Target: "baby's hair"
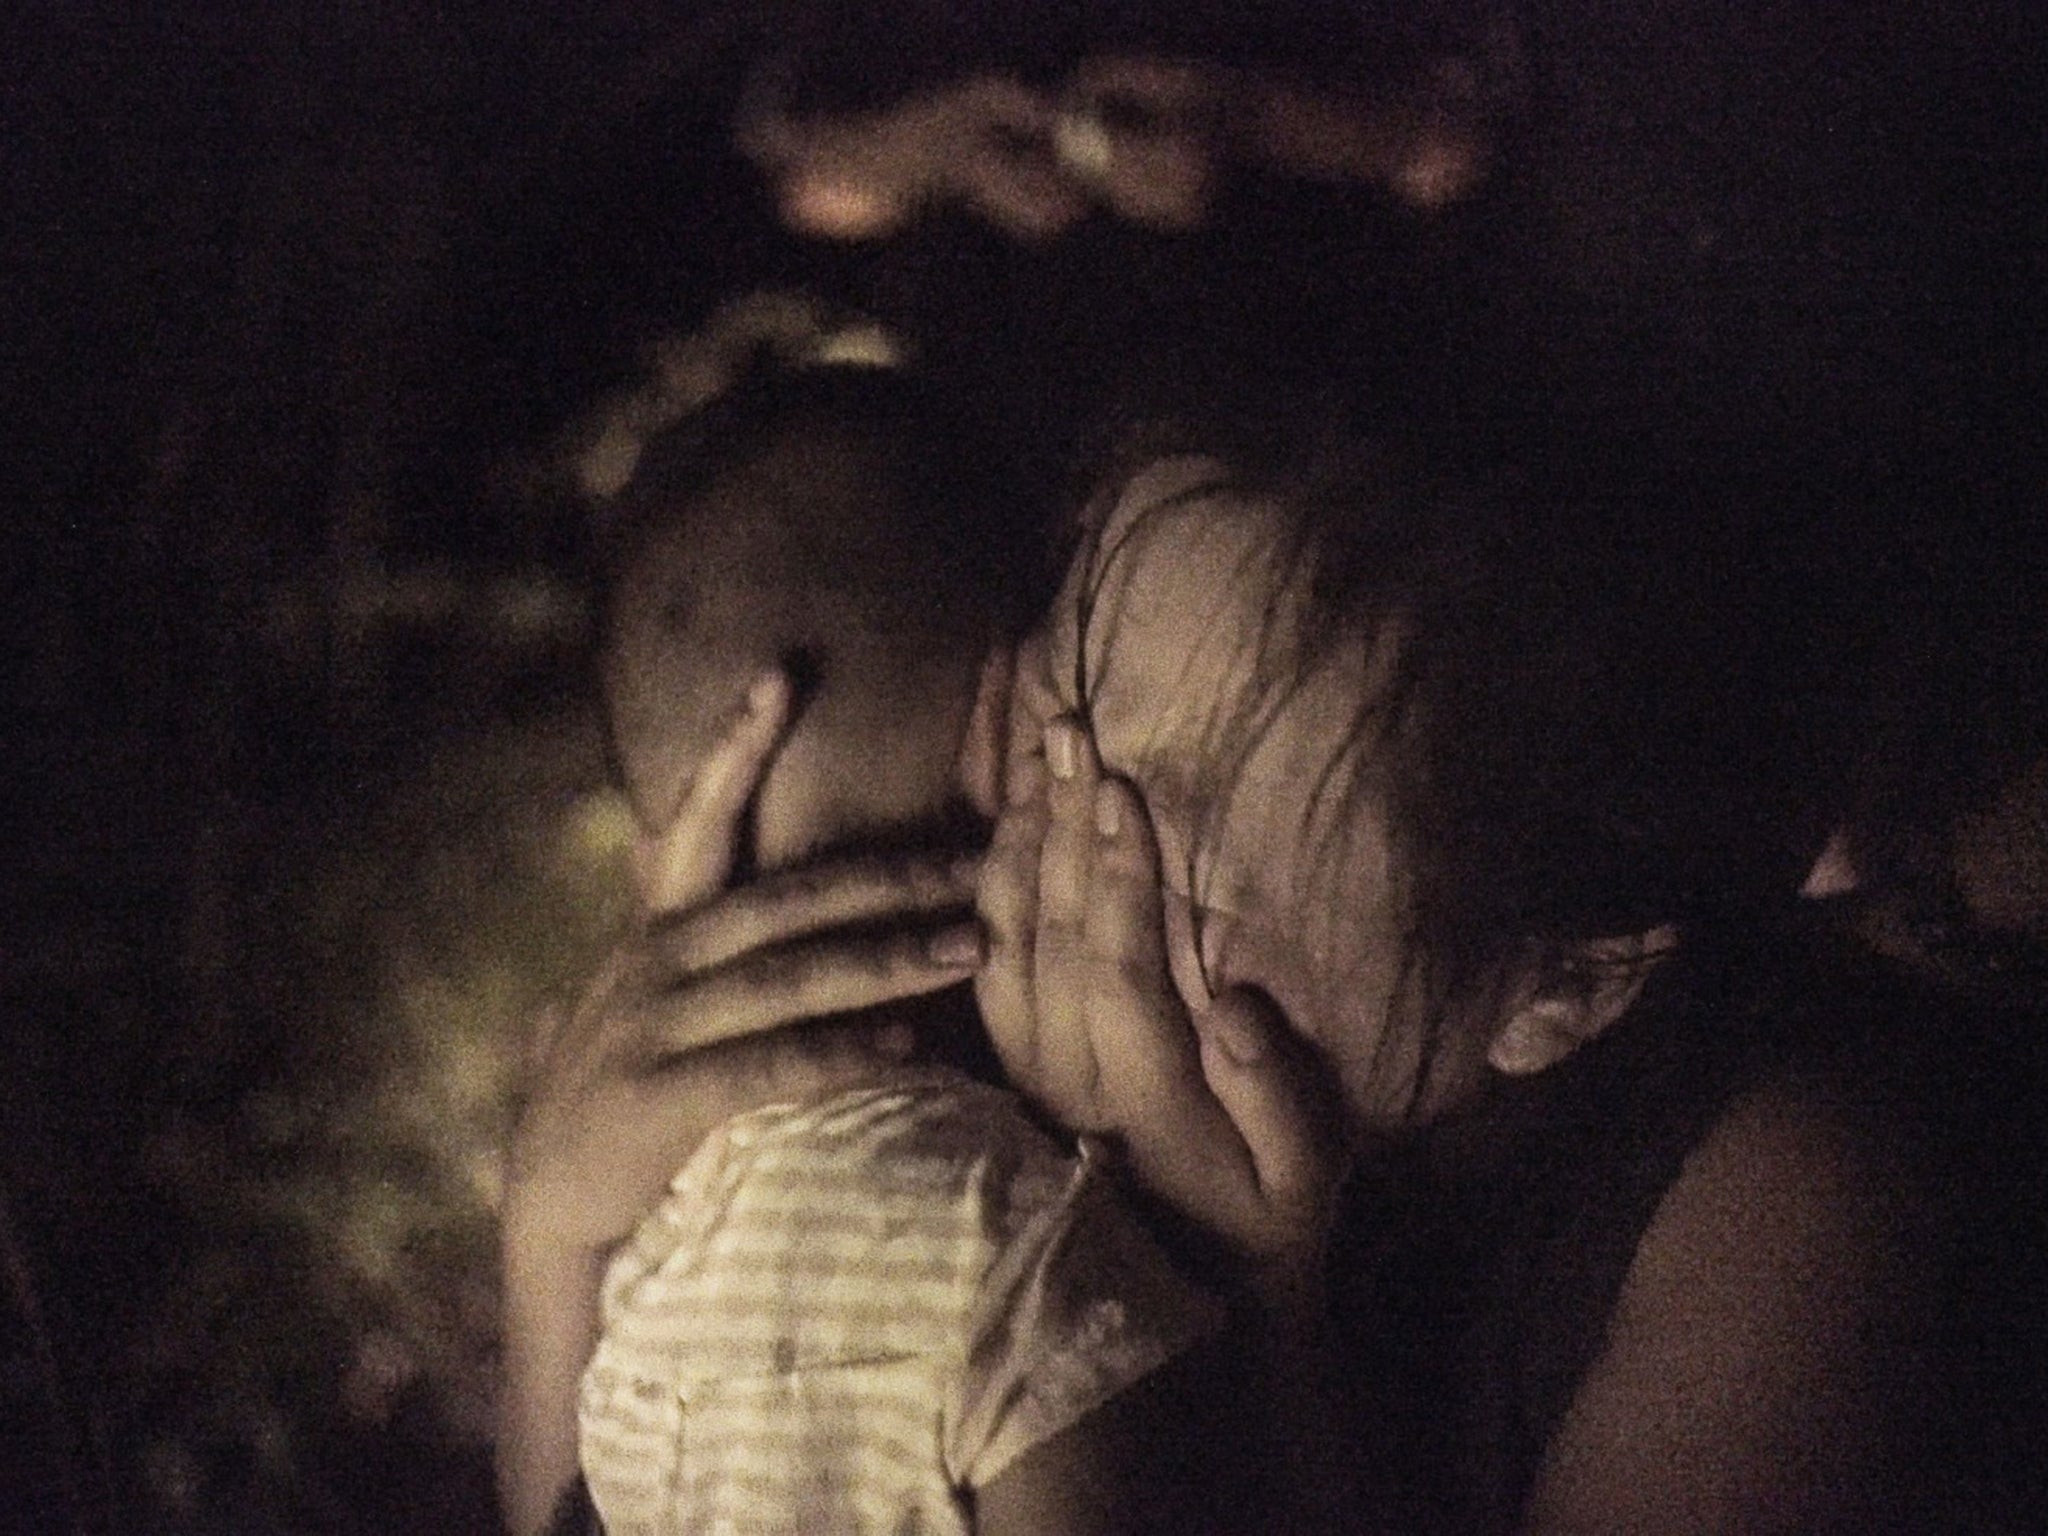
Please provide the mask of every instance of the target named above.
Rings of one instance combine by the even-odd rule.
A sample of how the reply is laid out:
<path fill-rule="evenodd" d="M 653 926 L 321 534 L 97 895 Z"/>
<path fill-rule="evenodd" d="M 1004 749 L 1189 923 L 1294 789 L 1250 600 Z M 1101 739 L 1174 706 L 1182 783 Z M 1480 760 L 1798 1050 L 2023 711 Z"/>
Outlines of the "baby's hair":
<path fill-rule="evenodd" d="M 887 491 L 885 516 L 867 527 L 861 558 L 827 570 L 790 575 L 849 583 L 872 605 L 877 622 L 964 641 L 1012 634 L 1044 594 L 1040 501 L 1009 467 L 1012 457 L 1000 430 L 942 382 L 900 368 L 833 365 L 796 371 L 760 369 L 643 447 L 630 482 L 604 504 L 594 527 L 598 570 L 607 589 L 652 534 L 687 516 L 720 479 L 780 447 L 836 437 L 850 439 L 877 467 Z"/>
<path fill-rule="evenodd" d="M 1572 971 L 1585 942 L 1677 926 L 1705 936 L 1784 914 L 1824 836 L 1846 751 L 1849 657 L 1819 640 L 1841 611 L 1745 509 L 1799 523 L 1797 483 L 1710 481 L 1589 447 L 1494 476 L 1483 490 L 1436 472 L 1408 448 L 1341 432 L 1272 473 L 1231 473 L 1141 515 L 1141 523 L 1220 490 L 1260 498 L 1283 514 L 1269 572 L 1276 593 L 1246 645 L 1250 686 L 1219 708 L 1199 747 L 1191 892 L 1239 772 L 1282 703 L 1343 646 L 1390 651 L 1386 676 L 1363 690 L 1347 732 L 1351 762 L 1302 787 L 1304 826 L 1346 826 L 1345 799 L 1371 795 L 1383 805 L 1410 936 L 1409 971 L 1432 1040 L 1451 1018 L 1487 1005 L 1514 973 Z M 1350 853 L 1339 836 L 1318 842 L 1314 886 Z M 1091 592 L 1082 594 L 1079 699 L 1087 701 Z M 1098 579 L 1115 551 L 1089 551 Z M 1319 914 L 1339 930 L 1346 913 Z"/>

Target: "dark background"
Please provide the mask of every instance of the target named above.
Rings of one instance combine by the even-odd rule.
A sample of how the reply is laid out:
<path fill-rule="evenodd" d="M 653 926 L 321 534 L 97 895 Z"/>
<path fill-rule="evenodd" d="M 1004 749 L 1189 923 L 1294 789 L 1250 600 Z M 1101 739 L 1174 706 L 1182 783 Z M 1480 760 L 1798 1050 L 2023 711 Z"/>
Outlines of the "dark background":
<path fill-rule="evenodd" d="M 1274 10 L 1254 38 L 1198 8 L 1048 7 L 1039 27 L 964 7 L 762 6 L 220 3 L 24 0 L 0 24 L 0 394 L 7 770 L 0 948 L 0 1100 L 10 1317 L 1 1391 L 14 1510 L 47 1506 L 84 1527 L 340 1532 L 491 1528 L 479 1433 L 427 1387 L 347 1398 L 369 1300 L 321 1280 L 314 1187 L 362 1149 L 336 1150 L 348 1076 L 397 1059 L 347 1042 L 350 988 L 320 969 L 372 965 L 373 914 L 416 898 L 336 867 L 380 866 L 595 781 L 596 759 L 576 707 L 583 630 L 575 529 L 506 495 L 507 468 L 655 327 L 684 325 L 739 285 L 801 280 L 887 311 L 1015 393 L 1057 459 L 1103 372 L 1141 340 L 1196 372 L 1251 344 L 1372 389 L 1412 388 L 1446 430 L 1484 432 L 1552 411 L 1623 430 L 1671 425 L 1745 461 L 1792 449 L 1887 489 L 1847 516 L 1928 632 L 1936 694 L 1994 676 L 2014 718 L 2038 621 L 2043 306 L 2041 26 L 2026 6 L 1691 5 L 1548 0 L 1494 10 Z M 829 63 L 821 90 L 881 96 L 920 77 L 996 60 L 1048 75 L 1101 42 L 1165 40 L 1369 76 L 1388 58 L 1483 39 L 1506 18 L 1524 66 L 1505 176 L 1478 209 L 1424 228 L 1355 193 L 1251 186 L 1213 234 L 1175 243 L 1097 227 L 1031 251 L 952 219 L 879 251 L 822 250 L 784 237 L 723 131 L 748 64 L 794 41 Z M 533 774 L 481 769 L 489 748 L 566 720 Z M 325 1082 L 327 1139 L 261 1127 Z M 445 1255 L 406 1254 L 423 1269 L 476 1262 L 473 1231 Z"/>

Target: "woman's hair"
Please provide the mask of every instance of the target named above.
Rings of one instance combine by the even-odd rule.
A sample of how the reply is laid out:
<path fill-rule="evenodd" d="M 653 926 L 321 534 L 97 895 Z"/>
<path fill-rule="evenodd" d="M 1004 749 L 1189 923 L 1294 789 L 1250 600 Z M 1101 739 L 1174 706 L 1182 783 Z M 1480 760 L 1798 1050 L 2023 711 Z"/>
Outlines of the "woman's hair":
<path fill-rule="evenodd" d="M 1791 479 L 1689 473 L 1679 452 L 1648 468 L 1649 452 L 1589 446 L 1496 468 L 1483 487 L 1434 472 L 1403 449 L 1345 434 L 1274 469 L 1231 473 L 1229 489 L 1280 513 L 1279 585 L 1303 603 L 1269 603 L 1260 633 L 1246 637 L 1253 685 L 1229 705 L 1202 752 L 1196 794 L 1213 838 L 1233 779 L 1281 700 L 1335 655 L 1391 646 L 1390 674 L 1362 691 L 1347 736 L 1364 769 L 1302 785 L 1304 828 L 1330 795 L 1373 795 L 1383 805 L 1411 939 L 1408 961 L 1432 1031 L 1533 965 L 1554 975 L 1571 969 L 1585 940 L 1646 933 L 1669 922 L 1703 936 L 1786 912 L 1829 827 L 1860 693 L 1849 685 L 1854 649 L 1830 638 L 1845 612 L 1810 533 L 1828 507 Z M 1317 848 L 1325 867 L 1347 855 L 1339 837 Z M 1341 942 L 1345 913 L 1316 914 Z"/>

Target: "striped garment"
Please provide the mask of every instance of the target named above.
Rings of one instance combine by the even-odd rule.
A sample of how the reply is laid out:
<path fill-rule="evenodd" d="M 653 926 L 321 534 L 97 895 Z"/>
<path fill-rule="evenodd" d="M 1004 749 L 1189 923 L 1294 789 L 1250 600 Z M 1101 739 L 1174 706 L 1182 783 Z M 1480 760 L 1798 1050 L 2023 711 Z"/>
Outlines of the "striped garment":
<path fill-rule="evenodd" d="M 1093 1149 L 1070 1156 L 1027 1119 L 1014 1097 L 955 1074 L 919 1069 L 812 1104 L 770 1107 L 729 1121 L 699 1149 L 672 1184 L 672 1193 L 614 1259 L 603 1285 L 603 1335 L 581 1385 L 580 1446 L 587 1484 L 608 1533 L 874 1533 L 927 1536 L 971 1530 L 967 1492 L 1191 1345 L 1221 1320 L 1216 1305 L 1184 1284 L 1122 1205 Z"/>

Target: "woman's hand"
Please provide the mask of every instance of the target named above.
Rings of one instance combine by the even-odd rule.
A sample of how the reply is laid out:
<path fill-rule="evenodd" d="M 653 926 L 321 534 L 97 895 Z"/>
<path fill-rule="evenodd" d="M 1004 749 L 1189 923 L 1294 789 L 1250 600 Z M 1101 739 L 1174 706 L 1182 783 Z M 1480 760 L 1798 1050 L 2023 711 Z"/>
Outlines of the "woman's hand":
<path fill-rule="evenodd" d="M 1149 1190 L 1246 1260 L 1267 1285 L 1312 1287 L 1343 1169 L 1333 1087 L 1261 993 L 1232 987 L 1189 1008 L 1171 974 L 1158 850 L 1144 804 L 1130 784 L 1103 772 L 1087 735 L 1068 717 L 1046 722 L 1043 752 L 1030 750 L 1030 720 L 1046 703 L 1023 684 L 1013 716 L 1020 723 L 1006 767 L 1006 802 L 983 873 L 981 903 L 991 951 L 979 982 L 984 1017 L 1007 1070 L 1022 1089 L 1070 1128 L 1115 1137 Z M 1289 1307 L 1315 1305 L 1307 1295 L 1287 1299 Z"/>
<path fill-rule="evenodd" d="M 1221 129 L 1230 77 L 1217 67 L 1141 54 L 1116 54 L 1086 59 L 1077 69 L 1063 99 L 1054 131 L 1055 154 L 1065 173 L 1113 215 L 1156 230 L 1190 230 L 1204 223 L 1223 172 Z"/>
<path fill-rule="evenodd" d="M 545 1022 L 534 1043 L 527 1098 L 513 1141 L 506 1216 L 508 1241 L 593 1261 L 629 1234 L 705 1134 L 727 1118 L 766 1103 L 817 1096 L 911 1050 L 906 1031 L 845 1026 L 792 1031 L 786 1025 L 935 991 L 966 978 L 983 952 L 971 910 L 975 866 L 958 858 L 850 859 L 778 874 L 726 891 L 744 813 L 788 721 L 788 681 L 771 674 L 699 770 L 670 825 L 641 840 L 635 873 L 648 922 L 607 959 L 578 1004 Z"/>
<path fill-rule="evenodd" d="M 1036 240 L 1059 235 L 1097 204 L 1130 221 L 1162 229 L 1192 229 L 1206 217 L 1217 172 L 1211 126 L 1218 108 L 1218 71 L 1198 65 L 1143 56 L 1110 56 L 1085 62 L 1064 94 L 1049 93 L 1005 75 L 976 75 L 916 93 L 872 112 L 799 118 L 766 109 L 741 120 L 738 135 L 742 148 L 776 179 L 785 222 L 806 234 L 852 241 L 893 235 L 925 204 L 953 200 L 1016 239 Z"/>
<path fill-rule="evenodd" d="M 980 956 L 979 934 L 966 910 L 974 889 L 971 869 L 936 860 L 864 860 L 769 877 L 648 928 L 612 955 L 579 1005 L 553 1029 L 540 1049 L 531 1091 L 515 1139 L 507 1225 L 561 1250 L 598 1255 L 629 1235 L 703 1136 L 725 1119 L 767 1103 L 815 1096 L 871 1073 L 878 1061 L 906 1056 L 913 1045 L 905 1030 L 836 1026 L 791 1032 L 784 1025 L 938 990 L 967 978 Z M 885 922 L 898 930 L 878 936 L 872 925 Z"/>
<path fill-rule="evenodd" d="M 548 1529 L 576 1476 L 576 1385 L 598 1334 L 598 1288 L 606 1255 L 630 1234 L 705 1135 L 726 1118 L 769 1103 L 812 1097 L 871 1076 L 878 1065 L 909 1051 L 903 1033 L 844 1026 L 796 1030 L 781 1026 L 937 990 L 964 979 L 984 948 L 971 912 L 974 866 L 957 859 L 849 859 L 726 889 L 747 809 L 790 718 L 789 682 L 773 675 L 750 692 L 747 706 L 700 768 L 669 824 L 642 839 L 634 873 L 648 921 L 605 962 L 578 1004 L 545 1023 L 533 1045 L 526 1101 L 512 1140 L 503 1226 L 506 1346 L 500 1477 L 507 1518 L 517 1536 Z"/>
<path fill-rule="evenodd" d="M 1086 732 L 1057 709 L 1038 656 L 1019 655 L 1004 808 L 983 873 L 981 903 L 991 954 L 978 980 L 985 1021 L 1012 1079 L 1069 1127 L 1116 1137 L 1139 1181 L 1237 1261 L 1229 1275 L 1242 1324 L 1229 1335 L 1234 1389 L 1246 1395 L 1245 1422 L 1271 1472 L 1272 1519 L 1290 1530 L 1355 1530 L 1359 1496 L 1350 1471 L 1355 1455 L 1333 1388 L 1337 1366 L 1327 1343 L 1323 1259 L 1345 1166 L 1335 1085 L 1262 993 L 1228 986 L 1212 997 L 1196 982 L 1193 1008 L 1174 979 L 1158 849 L 1145 804 L 1130 783 L 1104 773 Z"/>

